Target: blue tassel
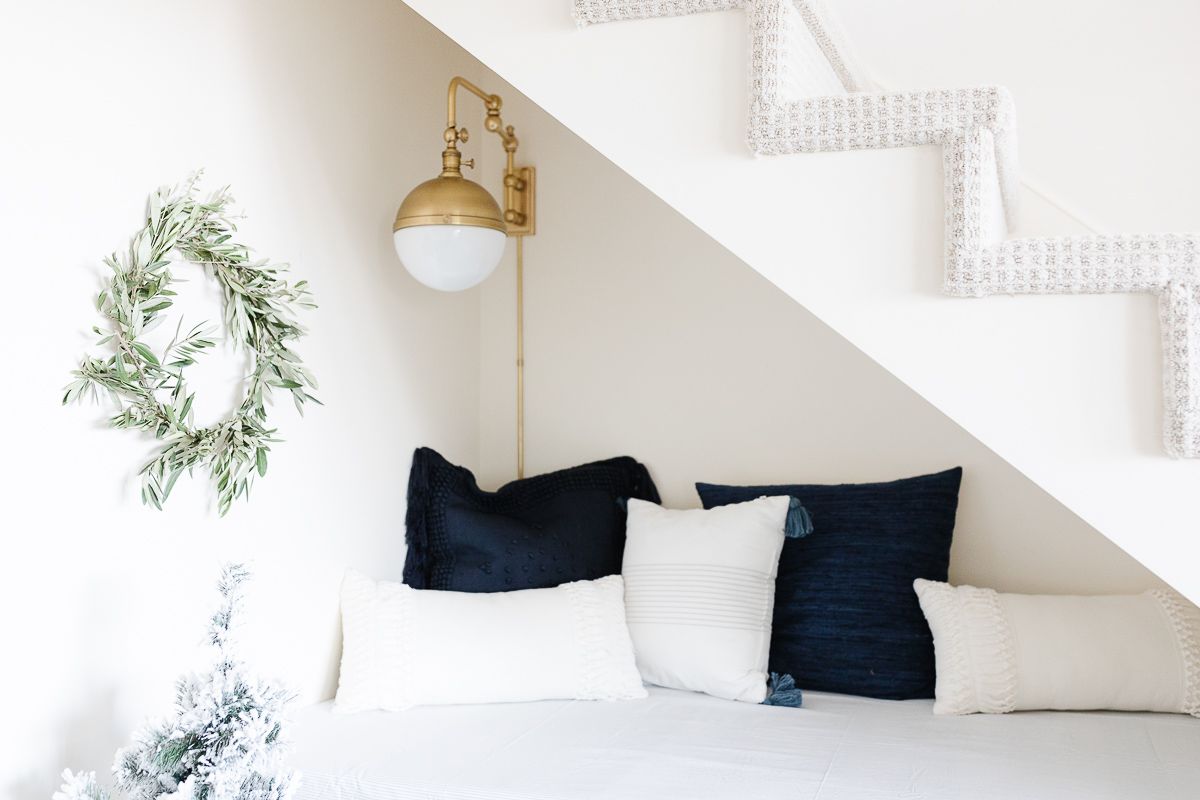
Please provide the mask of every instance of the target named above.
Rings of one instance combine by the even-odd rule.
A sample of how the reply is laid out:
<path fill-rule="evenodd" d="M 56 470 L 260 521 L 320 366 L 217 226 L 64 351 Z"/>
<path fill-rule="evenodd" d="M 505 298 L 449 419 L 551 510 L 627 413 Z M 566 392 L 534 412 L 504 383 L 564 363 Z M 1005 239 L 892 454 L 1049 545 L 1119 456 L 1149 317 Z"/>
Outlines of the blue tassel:
<path fill-rule="evenodd" d="M 802 706 L 802 694 L 791 675 L 771 672 L 768 684 L 768 695 L 762 704 L 767 705 L 797 708 Z"/>
<path fill-rule="evenodd" d="M 811 517 L 807 510 L 803 507 L 798 499 L 790 496 L 789 509 L 786 516 L 784 534 L 786 538 L 802 538 L 812 533 L 813 527 Z"/>

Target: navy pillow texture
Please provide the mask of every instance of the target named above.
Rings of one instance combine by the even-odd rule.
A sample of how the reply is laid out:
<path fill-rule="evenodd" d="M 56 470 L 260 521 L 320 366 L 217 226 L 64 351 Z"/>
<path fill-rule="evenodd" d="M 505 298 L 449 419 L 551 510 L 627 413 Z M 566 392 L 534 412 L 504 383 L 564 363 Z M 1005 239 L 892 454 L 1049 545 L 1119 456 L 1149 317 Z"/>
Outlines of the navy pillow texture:
<path fill-rule="evenodd" d="M 917 577 L 946 582 L 962 469 L 956 468 L 939 473 L 885 483 L 832 485 L 723 486 L 699 483 L 696 487 L 705 508 L 735 503 L 766 495 L 788 494 L 798 499 L 812 516 L 812 535 L 785 540 L 778 572 L 770 654 L 770 671 L 791 674 L 802 689 L 896 699 L 934 697 L 935 673 L 932 636 L 911 585 Z"/>
<path fill-rule="evenodd" d="M 403 573 L 404 582 L 413 588 L 473 592 L 487 592 L 549 587 L 572 581 L 591 580 L 620 572 L 625 540 L 626 513 L 617 500 L 632 497 L 658 503 L 660 498 L 646 468 L 631 457 L 618 457 L 511 482 L 494 492 L 482 491 L 470 470 L 452 464 L 430 448 L 416 449 L 410 474 L 406 520 L 408 552 Z"/>

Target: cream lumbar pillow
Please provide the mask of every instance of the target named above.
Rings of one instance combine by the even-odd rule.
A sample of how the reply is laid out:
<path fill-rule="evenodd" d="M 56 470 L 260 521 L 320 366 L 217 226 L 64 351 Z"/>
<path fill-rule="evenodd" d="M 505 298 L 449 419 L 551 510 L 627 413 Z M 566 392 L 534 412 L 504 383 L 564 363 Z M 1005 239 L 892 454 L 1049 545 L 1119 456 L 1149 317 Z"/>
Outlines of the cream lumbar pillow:
<path fill-rule="evenodd" d="M 1020 710 L 1107 710 L 1177 712 L 1200 716 L 1200 611 L 1173 592 L 1155 589 L 1138 595 L 1074 596 L 1006 594 L 987 589 L 917 579 L 913 585 L 934 637 L 936 674 L 935 714 L 1002 713 Z"/>
<path fill-rule="evenodd" d="M 707 510 L 671 510 L 637 499 L 628 500 L 628 517 L 622 574 L 625 580 L 626 614 L 642 679 L 659 686 L 696 691 L 728 699 L 759 703 L 767 696 L 767 671 L 776 575 L 783 545 L 790 497 L 768 497 Z"/>
<path fill-rule="evenodd" d="M 352 712 L 376 709 L 400 710 L 419 705 L 492 703 L 553 699 L 618 700 L 644 698 L 647 694 L 636 668 L 624 611 L 622 578 L 616 575 L 549 588 L 490 593 L 469 593 L 415 589 L 399 583 L 375 581 L 351 569 L 344 578 L 341 593 L 343 648 L 335 711 Z"/>

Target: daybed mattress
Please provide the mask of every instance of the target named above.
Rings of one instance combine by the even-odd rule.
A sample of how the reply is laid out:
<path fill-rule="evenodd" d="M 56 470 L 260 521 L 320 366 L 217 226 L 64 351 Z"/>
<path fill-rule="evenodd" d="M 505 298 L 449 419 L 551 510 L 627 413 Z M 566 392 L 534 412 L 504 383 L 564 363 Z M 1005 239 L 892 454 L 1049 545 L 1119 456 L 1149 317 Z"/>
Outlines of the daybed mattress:
<path fill-rule="evenodd" d="M 934 717 L 930 701 L 895 702 L 806 692 L 802 709 L 749 705 L 686 692 L 650 688 L 649 699 L 629 702 L 550 702 L 479 706 L 426 707 L 398 713 L 333 714 L 328 703 L 300 711 L 294 729 L 293 765 L 304 774 L 297 800 L 424 800 L 729 799 L 912 800 L 1012 800 L 1200 798 L 1200 720 L 1178 715 L 1028 712 L 1000 716 Z"/>

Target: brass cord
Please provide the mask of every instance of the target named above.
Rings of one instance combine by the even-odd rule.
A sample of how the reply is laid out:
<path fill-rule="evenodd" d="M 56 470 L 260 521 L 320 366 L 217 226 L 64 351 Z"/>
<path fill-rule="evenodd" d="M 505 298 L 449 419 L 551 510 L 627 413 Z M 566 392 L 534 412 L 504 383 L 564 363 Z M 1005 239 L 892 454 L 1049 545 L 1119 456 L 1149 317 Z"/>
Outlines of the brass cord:
<path fill-rule="evenodd" d="M 524 478 L 524 420 L 524 320 L 523 297 L 523 235 L 516 235 L 516 264 L 517 324 L 516 345 L 517 352 L 516 361 L 517 375 L 516 379 L 517 453 L 517 479 Z"/>

